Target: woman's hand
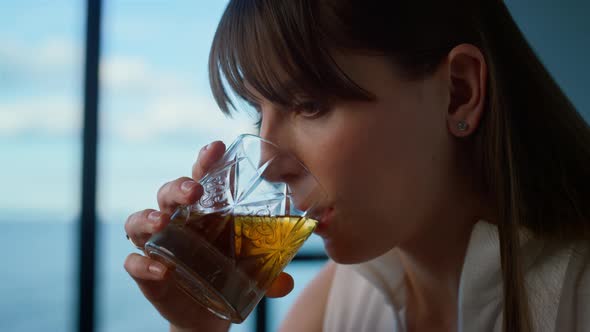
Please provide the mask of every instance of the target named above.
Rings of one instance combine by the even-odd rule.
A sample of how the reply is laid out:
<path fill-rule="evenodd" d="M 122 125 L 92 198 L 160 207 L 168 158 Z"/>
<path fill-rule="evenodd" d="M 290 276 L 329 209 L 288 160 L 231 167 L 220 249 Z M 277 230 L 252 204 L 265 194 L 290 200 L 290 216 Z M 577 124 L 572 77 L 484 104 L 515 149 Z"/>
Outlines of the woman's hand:
<path fill-rule="evenodd" d="M 149 300 L 165 319 L 170 322 L 172 331 L 188 331 L 192 330 L 209 331 L 228 331 L 230 323 L 216 317 L 201 306 L 175 286 L 172 274 L 163 264 L 150 258 L 133 252 L 127 258 L 124 265 L 126 270 L 136 282 L 144 295 Z M 170 220 L 170 216 L 179 205 L 191 204 L 197 201 L 203 193 L 203 188 L 197 181 L 206 173 L 211 165 L 222 156 L 225 150 L 225 146 L 221 141 L 216 141 L 201 149 L 199 156 L 192 169 L 192 178 L 182 177 L 163 185 L 158 192 L 157 198 L 160 211 L 148 209 L 134 213 L 127 220 L 125 224 L 125 230 L 130 239 L 138 246 L 143 247 L 152 234 L 159 232 L 164 229 Z M 266 295 L 270 297 L 281 297 L 287 295 L 293 288 L 293 279 L 288 274 L 282 273 L 275 281 Z"/>

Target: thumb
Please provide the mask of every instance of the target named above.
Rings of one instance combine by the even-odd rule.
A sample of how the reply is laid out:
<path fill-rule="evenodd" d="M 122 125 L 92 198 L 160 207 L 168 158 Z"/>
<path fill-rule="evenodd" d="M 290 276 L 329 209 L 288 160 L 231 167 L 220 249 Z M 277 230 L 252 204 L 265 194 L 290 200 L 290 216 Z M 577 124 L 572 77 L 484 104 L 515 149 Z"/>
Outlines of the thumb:
<path fill-rule="evenodd" d="M 278 297 L 284 297 L 292 291 L 294 287 L 294 281 L 292 277 L 287 273 L 281 272 L 267 291 L 266 294 L 267 297 L 275 298 Z"/>

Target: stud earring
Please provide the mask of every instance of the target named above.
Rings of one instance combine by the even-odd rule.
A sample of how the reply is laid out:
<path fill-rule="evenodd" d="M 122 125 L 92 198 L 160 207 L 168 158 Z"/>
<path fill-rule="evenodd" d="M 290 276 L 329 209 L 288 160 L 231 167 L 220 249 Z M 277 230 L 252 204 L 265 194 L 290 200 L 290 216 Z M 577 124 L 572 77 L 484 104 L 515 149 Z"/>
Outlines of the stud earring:
<path fill-rule="evenodd" d="M 467 123 L 468 122 L 466 122 L 462 120 L 460 122 L 459 120 L 457 127 L 459 131 L 466 131 L 469 127 Z"/>

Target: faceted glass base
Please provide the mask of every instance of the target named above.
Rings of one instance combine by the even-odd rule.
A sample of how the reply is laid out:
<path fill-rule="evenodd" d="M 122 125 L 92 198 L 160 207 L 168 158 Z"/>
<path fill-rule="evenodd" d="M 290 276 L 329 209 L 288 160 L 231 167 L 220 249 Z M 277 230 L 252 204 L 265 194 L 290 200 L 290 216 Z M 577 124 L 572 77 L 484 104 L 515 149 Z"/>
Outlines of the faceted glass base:
<path fill-rule="evenodd" d="M 222 295 L 217 291 L 209 286 L 207 281 L 203 280 L 199 275 L 190 271 L 187 267 L 164 248 L 159 248 L 152 244 L 146 246 L 145 250 L 150 257 L 173 269 L 177 287 L 205 308 L 220 318 L 231 321 L 234 323 L 240 323 L 244 320 L 232 306 L 224 300 Z"/>

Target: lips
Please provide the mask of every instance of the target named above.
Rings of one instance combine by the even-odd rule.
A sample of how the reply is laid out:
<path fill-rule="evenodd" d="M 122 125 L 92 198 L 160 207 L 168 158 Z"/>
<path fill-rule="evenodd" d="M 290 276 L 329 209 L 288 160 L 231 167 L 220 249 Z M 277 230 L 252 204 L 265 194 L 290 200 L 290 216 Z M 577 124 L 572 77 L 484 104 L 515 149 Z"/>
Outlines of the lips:
<path fill-rule="evenodd" d="M 319 235 L 321 236 L 325 234 L 326 233 L 330 223 L 332 221 L 334 212 L 334 208 L 330 207 L 323 210 L 323 211 L 318 221 L 319 221 L 314 232 Z"/>

